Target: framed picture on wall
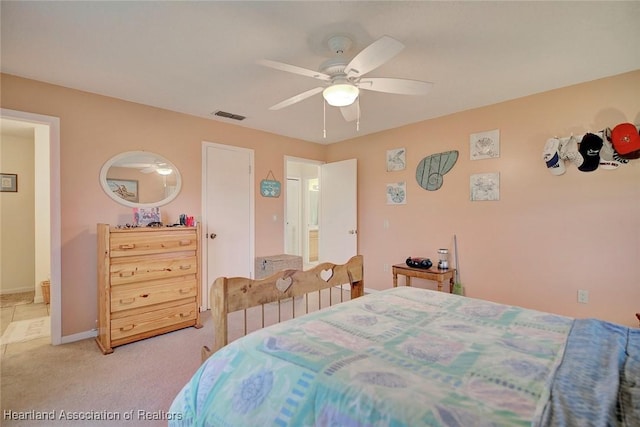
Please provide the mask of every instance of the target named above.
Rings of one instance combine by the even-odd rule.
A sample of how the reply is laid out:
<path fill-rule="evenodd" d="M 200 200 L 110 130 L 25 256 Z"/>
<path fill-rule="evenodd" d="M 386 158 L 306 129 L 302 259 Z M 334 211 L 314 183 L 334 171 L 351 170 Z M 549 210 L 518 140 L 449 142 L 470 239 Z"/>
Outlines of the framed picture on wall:
<path fill-rule="evenodd" d="M 112 179 L 108 178 L 106 180 L 109 187 L 117 196 L 125 200 L 132 202 L 139 202 L 138 187 L 138 181 L 136 180 Z"/>
<path fill-rule="evenodd" d="M 0 176 L 0 192 L 18 192 L 17 181 L 17 174 L 8 174 L 2 173 Z"/>

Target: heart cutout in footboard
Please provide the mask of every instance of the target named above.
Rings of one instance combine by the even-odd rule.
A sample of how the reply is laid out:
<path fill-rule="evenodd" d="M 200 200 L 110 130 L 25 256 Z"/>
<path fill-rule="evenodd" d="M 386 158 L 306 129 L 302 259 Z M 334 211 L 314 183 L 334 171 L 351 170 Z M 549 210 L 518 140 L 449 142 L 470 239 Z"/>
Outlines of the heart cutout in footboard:
<path fill-rule="evenodd" d="M 285 277 L 277 279 L 276 282 L 276 288 L 280 291 L 284 293 L 285 292 L 290 288 L 293 282 L 293 281 L 292 277 L 288 276 L 290 277 Z"/>
<path fill-rule="evenodd" d="M 333 274 L 333 269 L 327 269 L 325 270 L 321 270 L 320 272 L 320 276 L 323 280 L 327 282 L 332 278 Z"/>

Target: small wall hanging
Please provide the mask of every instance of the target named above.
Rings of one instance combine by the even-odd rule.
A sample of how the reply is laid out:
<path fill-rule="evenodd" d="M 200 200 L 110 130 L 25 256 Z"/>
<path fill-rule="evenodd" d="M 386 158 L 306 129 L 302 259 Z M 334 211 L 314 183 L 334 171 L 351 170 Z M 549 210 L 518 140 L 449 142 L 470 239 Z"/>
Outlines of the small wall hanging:
<path fill-rule="evenodd" d="M 281 190 L 281 182 L 277 181 L 272 171 L 270 170 L 266 178 L 261 181 L 260 186 L 260 192 L 263 197 L 274 197 L 276 198 L 280 196 Z M 268 179 L 271 177 L 273 179 Z"/>
<path fill-rule="evenodd" d="M 406 182 L 400 182 L 398 183 L 387 184 L 387 205 L 397 205 L 406 204 Z"/>
<path fill-rule="evenodd" d="M 492 158 L 496 158 L 500 156 L 499 135 L 499 129 L 490 131 L 470 134 L 470 156 L 471 160 L 476 160 Z"/>
<path fill-rule="evenodd" d="M 398 148 L 400 149 L 387 150 L 387 171 L 397 171 L 404 170 L 406 166 L 406 152 L 405 148 Z"/>
<path fill-rule="evenodd" d="M 430 191 L 438 190 L 443 185 L 443 175 L 452 169 L 456 162 L 459 154 L 458 151 L 449 151 L 441 153 L 435 154 L 422 159 L 419 163 L 416 169 L 416 179 L 419 185 L 424 189 Z"/>
<path fill-rule="evenodd" d="M 495 201 L 499 200 L 500 186 L 499 173 L 485 173 L 483 174 L 475 174 L 470 176 L 470 201 Z"/>
<path fill-rule="evenodd" d="M 17 181 L 17 174 L 10 174 L 0 173 L 0 191 L 5 192 L 18 192 Z"/>

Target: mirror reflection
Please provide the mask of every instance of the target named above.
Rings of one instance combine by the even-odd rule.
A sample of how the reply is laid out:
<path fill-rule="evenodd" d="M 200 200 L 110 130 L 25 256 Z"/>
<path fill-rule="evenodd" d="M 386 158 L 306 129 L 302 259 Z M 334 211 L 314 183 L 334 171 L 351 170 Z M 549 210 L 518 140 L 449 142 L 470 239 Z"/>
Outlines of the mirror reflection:
<path fill-rule="evenodd" d="M 106 194 L 120 204 L 133 207 L 155 207 L 163 205 L 174 199 L 180 191 L 181 183 L 181 177 L 177 168 L 168 160 L 157 154 L 144 151 L 134 151 L 118 154 L 105 163 L 101 170 L 100 179 L 101 185 Z"/>

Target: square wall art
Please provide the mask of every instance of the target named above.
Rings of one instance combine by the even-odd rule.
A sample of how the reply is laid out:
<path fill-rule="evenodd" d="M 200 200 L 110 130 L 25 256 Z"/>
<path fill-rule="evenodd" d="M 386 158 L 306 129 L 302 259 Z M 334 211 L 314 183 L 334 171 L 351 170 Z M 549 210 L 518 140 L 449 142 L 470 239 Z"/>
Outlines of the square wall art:
<path fill-rule="evenodd" d="M 390 205 L 399 205 L 406 204 L 406 182 L 401 182 L 397 183 L 387 184 L 386 188 L 387 204 Z"/>
<path fill-rule="evenodd" d="M 500 177 L 499 173 L 485 173 L 481 174 L 475 174 L 470 176 L 470 201 L 495 201 L 499 200 L 500 192 Z"/>
<path fill-rule="evenodd" d="M 470 156 L 471 160 L 478 160 L 483 159 L 496 158 L 500 156 L 499 129 L 488 131 L 487 132 L 475 133 L 470 135 Z"/>
<path fill-rule="evenodd" d="M 406 169 L 406 152 L 405 148 L 397 148 L 399 149 L 388 150 L 386 159 L 387 165 L 387 171 L 398 171 Z"/>

